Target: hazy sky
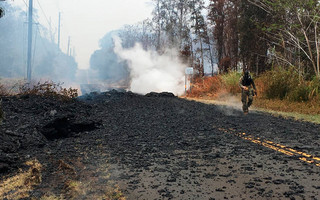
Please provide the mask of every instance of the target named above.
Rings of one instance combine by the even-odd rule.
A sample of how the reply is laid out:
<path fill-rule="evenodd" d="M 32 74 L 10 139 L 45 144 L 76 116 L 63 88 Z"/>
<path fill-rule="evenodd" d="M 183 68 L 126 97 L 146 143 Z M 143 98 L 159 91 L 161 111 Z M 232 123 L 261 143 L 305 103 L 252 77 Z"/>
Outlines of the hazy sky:
<path fill-rule="evenodd" d="M 89 68 L 89 60 L 91 55 L 98 47 L 100 39 L 108 32 L 119 28 L 126 24 L 133 24 L 143 20 L 151 16 L 152 9 L 151 0 L 34 0 L 34 7 L 38 9 L 38 14 L 40 18 L 39 22 L 43 25 L 49 27 L 49 21 L 51 20 L 52 24 L 57 30 L 58 22 L 58 14 L 61 10 L 61 48 L 63 52 L 67 52 L 68 36 L 71 36 L 71 45 L 75 47 L 76 59 L 80 69 Z M 30 0 L 17 0 L 9 2 L 22 6 L 26 9 L 25 1 L 27 4 Z"/>

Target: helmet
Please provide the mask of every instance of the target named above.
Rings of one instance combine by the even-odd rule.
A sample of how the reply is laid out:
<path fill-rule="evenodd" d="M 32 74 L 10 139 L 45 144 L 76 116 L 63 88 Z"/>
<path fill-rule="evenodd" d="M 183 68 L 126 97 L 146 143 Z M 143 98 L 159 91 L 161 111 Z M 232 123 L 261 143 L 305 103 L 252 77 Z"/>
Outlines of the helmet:
<path fill-rule="evenodd" d="M 250 71 L 246 70 L 244 72 L 244 77 L 245 79 L 249 78 L 249 72 Z"/>

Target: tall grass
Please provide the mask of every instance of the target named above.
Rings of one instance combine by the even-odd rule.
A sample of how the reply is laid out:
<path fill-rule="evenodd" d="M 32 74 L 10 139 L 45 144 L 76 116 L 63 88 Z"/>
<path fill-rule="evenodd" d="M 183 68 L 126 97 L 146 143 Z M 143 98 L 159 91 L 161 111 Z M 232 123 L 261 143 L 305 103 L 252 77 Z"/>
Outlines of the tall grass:
<path fill-rule="evenodd" d="M 305 102 L 319 97 L 320 85 L 320 80 L 316 78 L 310 81 L 304 80 L 303 77 L 299 77 L 299 73 L 292 67 L 287 69 L 279 67 L 271 71 L 266 72 L 257 79 L 258 89 L 263 96 L 268 99 L 278 99 L 282 100 L 286 99 L 287 100 L 301 102 Z"/>
<path fill-rule="evenodd" d="M 230 71 L 229 73 L 221 75 L 221 79 L 223 80 L 223 86 L 225 87 L 226 91 L 232 94 L 236 94 L 240 92 L 239 81 L 242 75 L 239 72 L 235 71 Z"/>
<path fill-rule="evenodd" d="M 239 80 L 241 76 L 241 73 L 233 71 L 226 74 L 210 77 L 196 78 L 193 82 L 191 92 L 187 92 L 187 96 L 192 97 L 216 97 L 222 93 L 227 93 L 236 94 L 240 92 L 239 84 Z"/>
<path fill-rule="evenodd" d="M 201 97 L 205 96 L 212 97 L 216 96 L 218 94 L 222 87 L 222 82 L 221 77 L 217 76 L 212 77 L 196 78 L 197 79 L 193 80 L 191 92 L 190 90 L 187 94 L 187 96 L 192 97 Z"/>

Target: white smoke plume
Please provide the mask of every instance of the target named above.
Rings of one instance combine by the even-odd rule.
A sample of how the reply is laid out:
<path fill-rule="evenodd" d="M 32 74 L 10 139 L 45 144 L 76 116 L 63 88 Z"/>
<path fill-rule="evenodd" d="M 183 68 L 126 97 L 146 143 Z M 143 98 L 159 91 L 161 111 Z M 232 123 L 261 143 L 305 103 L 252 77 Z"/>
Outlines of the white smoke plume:
<path fill-rule="evenodd" d="M 129 89 L 133 92 L 137 93 L 144 94 L 151 92 L 171 92 L 177 95 L 182 95 L 184 92 L 185 71 L 186 65 L 183 64 L 179 59 L 178 51 L 174 50 L 169 50 L 165 53 L 163 55 L 159 55 L 156 51 L 148 51 L 144 50 L 140 44 L 136 44 L 133 48 L 129 49 L 123 49 L 121 43 L 121 39 L 117 37 L 114 37 L 115 47 L 115 52 L 119 57 L 121 59 L 127 61 L 130 69 L 130 75 L 131 81 Z"/>

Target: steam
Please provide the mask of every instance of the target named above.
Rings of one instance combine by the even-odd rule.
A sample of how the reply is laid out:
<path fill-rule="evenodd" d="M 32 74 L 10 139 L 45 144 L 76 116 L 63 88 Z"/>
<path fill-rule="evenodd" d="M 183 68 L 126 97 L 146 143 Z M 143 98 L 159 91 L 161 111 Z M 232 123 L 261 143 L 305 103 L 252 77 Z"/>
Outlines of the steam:
<path fill-rule="evenodd" d="M 143 49 L 141 45 L 137 43 L 133 48 L 129 49 L 123 49 L 121 39 L 117 37 L 114 37 L 115 47 L 114 51 L 118 55 L 121 60 L 127 61 L 130 71 L 130 75 L 131 81 L 129 89 L 133 92 L 143 94 L 150 92 L 171 92 L 177 95 L 182 95 L 184 92 L 184 84 L 185 76 L 184 71 L 186 67 L 183 63 L 179 60 L 178 51 L 172 49 L 167 51 L 163 55 L 159 55 L 156 51 L 147 51 Z"/>

